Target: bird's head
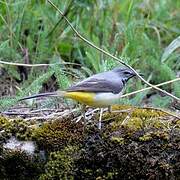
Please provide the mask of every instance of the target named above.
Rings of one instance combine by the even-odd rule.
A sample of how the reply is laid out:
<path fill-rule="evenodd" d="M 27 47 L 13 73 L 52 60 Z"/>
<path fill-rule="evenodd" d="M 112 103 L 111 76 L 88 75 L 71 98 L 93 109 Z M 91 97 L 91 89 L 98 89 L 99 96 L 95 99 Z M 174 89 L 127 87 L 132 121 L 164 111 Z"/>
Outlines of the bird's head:
<path fill-rule="evenodd" d="M 117 69 L 116 67 L 113 71 L 117 73 L 118 73 L 118 74 L 121 78 L 124 84 L 126 82 L 131 78 L 137 75 L 131 70 L 132 69 L 119 67 Z"/>

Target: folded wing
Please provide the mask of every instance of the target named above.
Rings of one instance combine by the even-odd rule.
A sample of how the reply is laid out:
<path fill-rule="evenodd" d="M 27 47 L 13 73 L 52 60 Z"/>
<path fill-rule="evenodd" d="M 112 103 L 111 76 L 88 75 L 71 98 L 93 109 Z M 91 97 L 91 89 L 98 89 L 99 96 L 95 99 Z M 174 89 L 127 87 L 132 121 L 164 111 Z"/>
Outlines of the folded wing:
<path fill-rule="evenodd" d="M 94 78 L 90 78 L 92 79 L 88 79 L 77 84 L 67 89 L 68 92 L 76 91 L 87 92 L 111 92 L 117 94 L 121 91 L 123 87 L 123 83 L 121 81 L 117 82 L 111 81 L 104 79 Z"/>

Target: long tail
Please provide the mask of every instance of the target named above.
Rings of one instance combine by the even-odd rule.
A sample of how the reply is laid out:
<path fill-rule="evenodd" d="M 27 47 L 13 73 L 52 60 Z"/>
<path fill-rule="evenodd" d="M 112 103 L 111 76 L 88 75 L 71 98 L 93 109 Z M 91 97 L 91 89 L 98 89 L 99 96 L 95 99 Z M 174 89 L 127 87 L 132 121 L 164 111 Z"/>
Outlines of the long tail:
<path fill-rule="evenodd" d="M 19 99 L 19 101 L 30 99 L 41 97 L 51 97 L 49 96 L 56 97 L 64 97 L 66 92 L 67 91 L 58 91 L 54 92 L 42 93 L 30 96 Z"/>

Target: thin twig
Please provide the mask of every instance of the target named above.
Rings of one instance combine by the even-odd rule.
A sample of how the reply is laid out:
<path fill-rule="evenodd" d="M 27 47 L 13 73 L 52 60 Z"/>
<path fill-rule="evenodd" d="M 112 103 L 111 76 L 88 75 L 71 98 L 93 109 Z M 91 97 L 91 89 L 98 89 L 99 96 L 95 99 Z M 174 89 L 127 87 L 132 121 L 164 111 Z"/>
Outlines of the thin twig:
<path fill-rule="evenodd" d="M 118 58 L 114 56 L 108 52 L 102 49 L 95 45 L 91 42 L 85 38 L 75 29 L 71 23 L 62 12 L 51 0 L 47 0 L 61 15 L 77 36 L 78 37 L 85 42 L 90 46 L 101 52 L 110 57 L 114 59 L 120 63 L 124 65 L 130 69 L 145 83 L 149 86 L 150 86 L 155 89 L 164 93 L 165 94 L 178 101 L 180 101 L 180 98 L 179 98 L 175 96 L 170 93 L 166 92 L 166 91 L 159 88 L 153 85 L 148 82 L 138 74 L 138 72 L 129 65 L 128 64 L 124 62 L 122 58 Z"/>
<path fill-rule="evenodd" d="M 0 59 L 0 64 L 12 65 L 17 66 L 33 67 L 40 67 L 44 66 L 59 65 L 73 65 L 82 66 L 80 64 L 76 63 L 61 63 L 47 64 L 31 64 L 17 63 L 2 61 Z M 75 77 L 76 78 L 80 78 L 77 76 L 73 73 L 67 72 L 69 71 L 64 71 L 65 73 Z"/>
<path fill-rule="evenodd" d="M 56 65 L 75 65 L 82 66 L 80 64 L 76 63 L 69 63 L 71 62 L 65 63 L 59 63 L 45 64 L 29 64 L 19 63 L 15 63 L 11 62 L 3 61 L 0 60 L 0 64 L 12 65 L 16 66 L 20 66 L 33 67 L 49 66 Z"/>
<path fill-rule="evenodd" d="M 131 95 L 137 94 L 137 93 L 152 89 L 154 87 L 147 87 L 142 89 L 129 93 L 125 94 L 120 96 L 119 98 L 123 98 Z M 178 78 L 168 81 L 155 85 L 153 86 L 158 87 L 164 85 L 166 85 L 180 80 L 180 78 Z"/>

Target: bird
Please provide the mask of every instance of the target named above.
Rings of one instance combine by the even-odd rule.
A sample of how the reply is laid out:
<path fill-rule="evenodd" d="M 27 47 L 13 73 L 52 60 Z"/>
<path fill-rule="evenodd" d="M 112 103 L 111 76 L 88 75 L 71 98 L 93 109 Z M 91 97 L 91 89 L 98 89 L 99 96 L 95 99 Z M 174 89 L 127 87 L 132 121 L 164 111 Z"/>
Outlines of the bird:
<path fill-rule="evenodd" d="M 82 104 L 83 104 L 83 112 L 84 120 L 86 119 L 85 114 L 85 108 L 88 104 L 88 106 L 101 108 L 101 111 L 99 121 L 98 128 L 101 129 L 101 120 L 102 116 L 103 108 L 107 107 L 110 109 L 111 106 L 115 104 L 122 94 L 124 88 L 128 80 L 137 75 L 136 74 L 136 73 L 129 68 L 123 67 L 117 67 L 113 69 L 112 70 L 99 73 L 93 75 L 75 84 L 64 90 L 60 90 L 53 92 L 42 93 L 26 97 L 20 99 L 20 101 L 34 98 L 43 97 L 55 96 L 72 99 Z"/>

